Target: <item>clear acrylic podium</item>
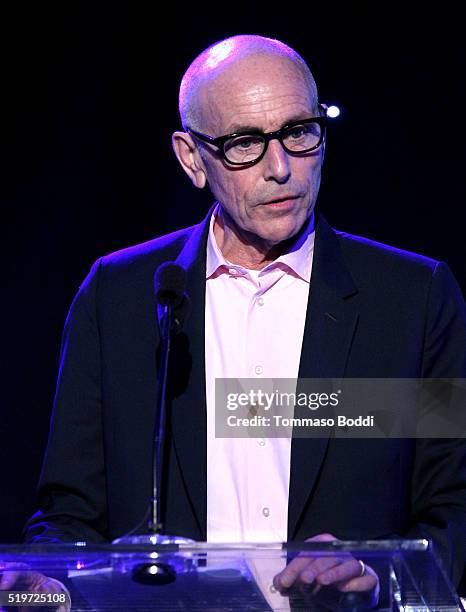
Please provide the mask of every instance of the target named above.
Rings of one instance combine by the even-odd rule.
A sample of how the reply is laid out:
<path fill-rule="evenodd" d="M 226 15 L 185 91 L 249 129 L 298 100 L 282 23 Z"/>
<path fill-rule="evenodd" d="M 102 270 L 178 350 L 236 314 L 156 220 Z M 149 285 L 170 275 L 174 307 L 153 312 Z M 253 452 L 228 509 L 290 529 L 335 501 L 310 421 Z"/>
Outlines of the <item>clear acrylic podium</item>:
<path fill-rule="evenodd" d="M 213 544 L 198 542 L 188 545 L 125 545 L 87 545 L 83 543 L 59 545 L 0 545 L 0 572 L 12 571 L 20 564 L 26 564 L 30 569 L 60 580 L 70 592 L 73 612 L 123 611 L 192 612 L 258 612 L 274 610 L 293 611 L 352 611 L 373 609 L 389 611 L 464 611 L 461 602 L 426 540 L 369 541 L 269 544 Z M 351 555 L 363 561 L 378 573 L 381 587 L 379 600 L 376 605 L 363 593 L 343 593 L 332 587 L 323 587 L 315 594 L 312 586 L 297 584 L 283 594 L 275 592 L 270 578 L 297 556 L 310 559 L 330 555 Z M 160 564 L 170 565 L 174 573 L 174 580 L 167 585 L 148 584 L 136 579 L 141 566 L 150 574 L 156 575 Z M 27 609 L 38 611 L 58 609 L 33 606 Z M 6 610 L 19 610 L 12 607 Z"/>

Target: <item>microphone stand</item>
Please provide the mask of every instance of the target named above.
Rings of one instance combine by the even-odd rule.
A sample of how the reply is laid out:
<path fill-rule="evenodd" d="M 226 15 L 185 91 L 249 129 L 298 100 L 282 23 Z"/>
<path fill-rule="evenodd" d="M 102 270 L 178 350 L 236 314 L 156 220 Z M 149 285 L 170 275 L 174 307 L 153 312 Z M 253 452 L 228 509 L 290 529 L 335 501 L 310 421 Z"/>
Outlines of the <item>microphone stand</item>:
<path fill-rule="evenodd" d="M 165 442 L 166 404 L 166 391 L 169 359 L 171 344 L 172 320 L 172 309 L 170 304 L 165 305 L 158 305 L 162 312 L 160 317 L 161 337 L 162 344 L 161 349 L 161 361 L 159 369 L 158 392 L 156 417 L 155 432 L 155 442 L 153 464 L 153 494 L 151 500 L 151 515 L 148 524 L 148 529 L 150 533 L 159 535 L 163 533 L 162 515 L 161 508 L 161 497 Z"/>
<path fill-rule="evenodd" d="M 116 539 L 111 543 L 119 545 L 168 545 L 191 544 L 193 540 L 186 537 L 163 534 L 162 511 L 162 500 L 161 496 L 164 472 L 166 409 L 166 394 L 172 333 L 178 331 L 181 326 L 180 320 L 173 316 L 173 307 L 170 303 L 157 305 L 161 339 L 161 358 L 158 373 L 158 384 L 154 447 L 153 452 L 152 491 L 149 510 L 145 515 L 141 523 L 125 536 Z M 173 582 L 177 574 L 183 568 L 176 569 L 172 563 L 154 562 L 138 564 L 133 569 L 133 580 L 142 584 L 164 585 Z M 135 534 L 146 519 L 149 514 L 145 533 Z M 188 297 L 184 295 L 180 308 L 188 306 Z M 174 551 L 172 546 L 169 551 Z"/>

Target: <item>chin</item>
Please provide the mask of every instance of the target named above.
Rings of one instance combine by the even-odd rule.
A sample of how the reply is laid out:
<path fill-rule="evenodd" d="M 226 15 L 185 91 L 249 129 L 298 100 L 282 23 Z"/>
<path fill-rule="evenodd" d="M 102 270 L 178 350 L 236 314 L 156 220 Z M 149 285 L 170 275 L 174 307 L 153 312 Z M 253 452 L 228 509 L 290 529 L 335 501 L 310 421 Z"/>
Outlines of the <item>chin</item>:
<path fill-rule="evenodd" d="M 299 231 L 303 225 L 306 220 L 305 218 L 302 222 L 296 222 L 292 223 L 284 224 L 280 227 L 274 228 L 273 231 L 269 231 L 266 233 L 260 231 L 259 235 L 263 240 L 270 243 L 274 245 L 290 239 L 294 237 Z"/>

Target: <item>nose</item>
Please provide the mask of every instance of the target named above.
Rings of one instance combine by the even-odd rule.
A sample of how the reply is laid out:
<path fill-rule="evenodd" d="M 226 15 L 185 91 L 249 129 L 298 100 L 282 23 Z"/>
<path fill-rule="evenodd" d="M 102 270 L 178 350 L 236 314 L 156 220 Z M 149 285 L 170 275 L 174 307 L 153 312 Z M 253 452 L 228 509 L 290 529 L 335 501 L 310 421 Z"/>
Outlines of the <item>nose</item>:
<path fill-rule="evenodd" d="M 282 146 L 278 139 L 274 139 L 269 142 L 267 150 L 262 161 L 264 165 L 264 180 L 273 180 L 278 183 L 282 184 L 287 182 L 290 177 L 291 173 L 289 164 L 290 160 L 289 156 Z"/>

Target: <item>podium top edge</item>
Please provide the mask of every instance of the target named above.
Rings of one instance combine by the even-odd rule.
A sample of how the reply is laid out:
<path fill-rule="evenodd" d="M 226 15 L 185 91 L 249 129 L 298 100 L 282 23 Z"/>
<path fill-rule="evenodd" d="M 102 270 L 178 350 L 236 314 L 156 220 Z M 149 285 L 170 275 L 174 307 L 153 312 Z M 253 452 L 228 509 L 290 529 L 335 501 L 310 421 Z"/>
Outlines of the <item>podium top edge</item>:
<path fill-rule="evenodd" d="M 247 542 L 228 543 L 196 542 L 186 544 L 159 544 L 155 545 L 145 544 L 97 544 L 89 542 L 16 544 L 0 544 L 0 554 L 41 554 L 52 553 L 56 555 L 66 555 L 95 553 L 120 554 L 138 552 L 158 552 L 162 553 L 179 552 L 207 553 L 211 552 L 234 551 L 239 552 L 285 550 L 291 552 L 333 552 L 337 551 L 344 552 L 368 552 L 425 551 L 431 549 L 431 542 L 426 539 L 389 539 L 387 540 L 344 540 L 325 542 Z"/>

